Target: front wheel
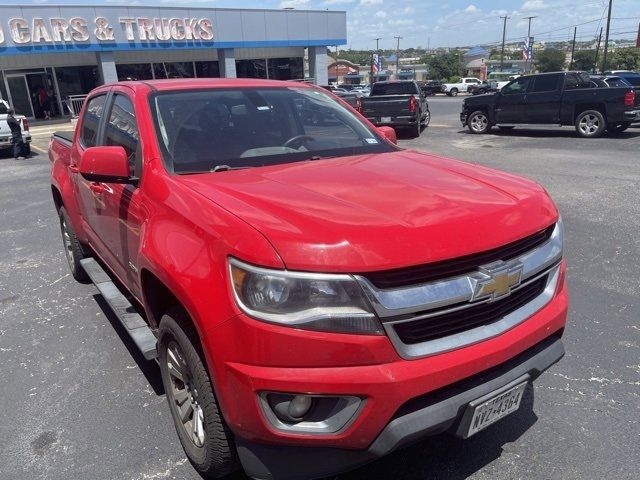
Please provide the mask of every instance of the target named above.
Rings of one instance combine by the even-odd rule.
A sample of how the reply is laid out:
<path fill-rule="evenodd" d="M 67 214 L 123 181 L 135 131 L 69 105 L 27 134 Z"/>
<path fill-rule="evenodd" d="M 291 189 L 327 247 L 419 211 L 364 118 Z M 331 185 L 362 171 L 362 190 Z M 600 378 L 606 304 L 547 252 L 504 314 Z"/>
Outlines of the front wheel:
<path fill-rule="evenodd" d="M 189 319 L 185 311 L 181 309 L 173 309 L 162 317 L 159 328 L 158 352 L 161 374 L 166 396 L 178 435 L 184 450 L 195 469 L 205 477 L 211 479 L 224 477 L 234 472 L 238 467 L 237 456 L 232 434 L 223 419 L 203 360 L 195 345 L 198 341 L 196 333 L 188 334 L 180 325 L 188 325 Z"/>
<path fill-rule="evenodd" d="M 474 134 L 483 134 L 488 132 L 491 128 L 487 114 L 483 111 L 474 111 L 468 118 L 467 123 L 469 131 Z"/>
<path fill-rule="evenodd" d="M 617 134 L 622 132 L 626 130 L 631 126 L 631 122 L 619 122 L 621 123 L 617 123 L 609 124 L 607 127 L 608 132 L 611 134 Z"/>
<path fill-rule="evenodd" d="M 452 88 L 449 93 L 451 94 L 449 95 L 455 97 L 457 96 L 459 92 L 457 88 Z"/>
<path fill-rule="evenodd" d="M 576 117 L 575 128 L 578 135 L 584 138 L 596 138 L 602 135 L 606 128 L 606 123 L 603 114 L 596 110 L 587 110 L 582 112 Z"/>

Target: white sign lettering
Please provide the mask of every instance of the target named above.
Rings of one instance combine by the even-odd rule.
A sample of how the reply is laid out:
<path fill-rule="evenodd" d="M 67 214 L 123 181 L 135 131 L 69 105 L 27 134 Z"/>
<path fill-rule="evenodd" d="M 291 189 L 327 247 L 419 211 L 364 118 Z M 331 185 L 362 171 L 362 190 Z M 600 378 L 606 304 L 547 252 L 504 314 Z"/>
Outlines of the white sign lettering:
<path fill-rule="evenodd" d="M 9 37 L 5 38 L 2 21 L 0 21 L 0 45 L 10 38 L 12 42 L 19 45 L 30 44 L 46 44 L 88 42 L 93 39 L 99 42 L 112 42 L 124 38 L 127 42 L 210 41 L 214 40 L 213 22 L 207 18 L 157 18 L 135 17 L 119 17 L 117 24 L 112 24 L 108 18 L 102 17 L 95 18 L 91 27 L 86 19 L 78 17 L 68 19 L 62 18 L 44 18 L 36 17 L 31 19 L 17 18 L 10 18 L 7 22 Z M 120 33 L 116 36 L 116 30 Z"/>

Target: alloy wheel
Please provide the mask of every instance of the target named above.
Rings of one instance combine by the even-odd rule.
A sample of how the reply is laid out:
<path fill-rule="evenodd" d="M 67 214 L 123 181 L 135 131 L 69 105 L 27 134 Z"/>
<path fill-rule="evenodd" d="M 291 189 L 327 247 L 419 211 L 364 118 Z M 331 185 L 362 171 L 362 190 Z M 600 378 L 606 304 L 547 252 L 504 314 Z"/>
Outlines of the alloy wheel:
<path fill-rule="evenodd" d="M 166 364 L 170 379 L 171 385 L 171 392 L 169 392 L 172 407 L 180 420 L 187 435 L 195 446 L 200 448 L 203 447 L 206 435 L 204 424 L 204 412 L 198 401 L 198 392 L 193 384 L 189 369 L 182 351 L 178 344 L 172 340 L 167 347 Z"/>
<path fill-rule="evenodd" d="M 481 133 L 485 131 L 488 125 L 488 119 L 486 115 L 482 114 L 477 114 L 472 117 L 470 121 L 471 127 L 474 132 Z"/>
<path fill-rule="evenodd" d="M 591 136 L 597 133 L 600 129 L 600 120 L 596 115 L 592 114 L 588 114 L 583 116 L 580 120 L 579 124 L 579 128 L 582 134 L 586 136 Z"/>
<path fill-rule="evenodd" d="M 64 218 L 61 221 L 61 228 L 64 250 L 67 260 L 71 269 L 74 269 L 75 262 L 73 246 L 71 236 L 67 222 Z"/>

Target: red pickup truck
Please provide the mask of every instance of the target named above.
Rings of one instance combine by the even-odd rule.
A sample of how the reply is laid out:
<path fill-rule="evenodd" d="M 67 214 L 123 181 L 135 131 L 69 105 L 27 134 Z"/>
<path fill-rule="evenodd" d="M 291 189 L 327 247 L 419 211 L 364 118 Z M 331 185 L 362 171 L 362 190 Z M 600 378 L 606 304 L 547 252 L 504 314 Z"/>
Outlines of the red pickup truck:
<path fill-rule="evenodd" d="M 177 434 L 192 464 L 207 478 L 220 478 L 241 467 L 255 479 L 306 479 L 330 475 L 361 465 L 429 435 L 446 432 L 466 438 L 517 409 L 526 386 L 564 355 L 562 337 L 567 313 L 562 221 L 546 191 L 534 182 L 490 169 L 397 147 L 391 129 L 375 127 L 340 99 L 315 86 L 263 80 L 196 79 L 121 83 L 99 87 L 88 96 L 74 135 L 54 134 L 50 146 L 52 194 L 60 220 L 65 253 L 75 279 L 93 281 L 147 359 L 157 359 Z"/>

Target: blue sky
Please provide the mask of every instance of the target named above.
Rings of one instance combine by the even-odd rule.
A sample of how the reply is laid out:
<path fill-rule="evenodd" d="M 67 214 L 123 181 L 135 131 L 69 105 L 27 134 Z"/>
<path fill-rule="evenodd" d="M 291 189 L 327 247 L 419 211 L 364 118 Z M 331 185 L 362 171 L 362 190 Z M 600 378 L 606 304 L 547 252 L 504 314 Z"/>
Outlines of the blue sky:
<path fill-rule="evenodd" d="M 469 45 L 492 42 L 498 45 L 502 34 L 502 21 L 499 17 L 506 14 L 510 17 L 507 26 L 507 39 L 520 40 L 526 35 L 527 23 L 524 17 L 537 16 L 532 25 L 532 34 L 539 40 L 561 40 L 570 39 L 573 33 L 573 25 L 578 25 L 578 40 L 589 40 L 595 37 L 600 27 L 606 24 L 601 20 L 606 14 L 607 0 L 365 0 L 191 0 L 0 0 L 4 4 L 92 4 L 155 5 L 252 8 L 281 8 L 346 10 L 348 25 L 348 45 L 343 48 L 369 49 L 375 46 L 374 37 L 382 37 L 380 48 L 395 48 L 394 35 L 402 35 L 401 47 L 424 46 L 429 42 L 431 47 Z M 640 0 L 614 0 L 612 27 L 612 37 L 635 38 L 640 20 Z"/>

